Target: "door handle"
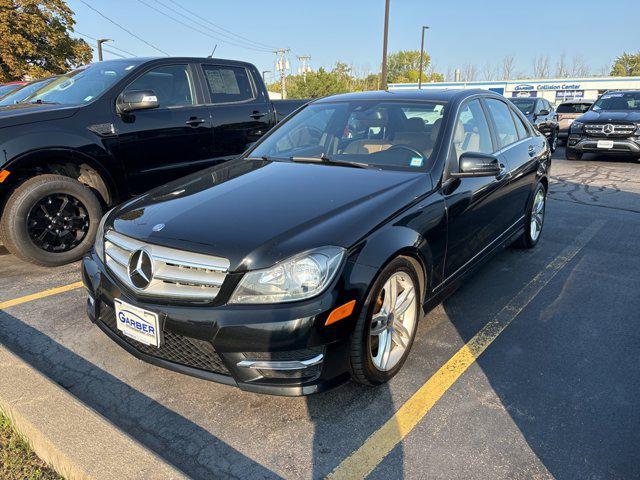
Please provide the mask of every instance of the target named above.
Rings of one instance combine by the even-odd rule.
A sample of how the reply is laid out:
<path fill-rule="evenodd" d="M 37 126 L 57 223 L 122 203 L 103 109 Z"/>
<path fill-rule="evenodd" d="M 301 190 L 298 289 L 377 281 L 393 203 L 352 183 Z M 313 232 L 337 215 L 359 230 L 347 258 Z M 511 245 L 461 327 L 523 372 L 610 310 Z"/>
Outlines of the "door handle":
<path fill-rule="evenodd" d="M 255 119 L 259 119 L 266 115 L 266 113 L 263 113 L 258 111 L 254 111 L 251 115 L 250 113 L 250 117 Z"/>
<path fill-rule="evenodd" d="M 534 156 L 535 152 L 534 146 L 532 145 L 531 144 L 528 148 L 529 157 L 530 156 Z"/>
<path fill-rule="evenodd" d="M 196 127 L 206 122 L 204 121 L 206 120 L 199 118 L 195 117 L 191 117 L 190 119 L 186 121 L 186 124 L 193 127 Z"/>

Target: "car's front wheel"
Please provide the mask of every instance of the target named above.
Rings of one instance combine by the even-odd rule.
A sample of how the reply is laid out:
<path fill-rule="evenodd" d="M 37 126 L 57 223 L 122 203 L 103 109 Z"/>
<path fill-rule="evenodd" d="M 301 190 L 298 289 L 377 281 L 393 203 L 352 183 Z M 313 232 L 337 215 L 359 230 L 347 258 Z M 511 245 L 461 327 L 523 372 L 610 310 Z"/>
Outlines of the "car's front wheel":
<path fill-rule="evenodd" d="M 370 291 L 357 323 L 351 341 L 351 363 L 352 377 L 361 384 L 378 385 L 388 381 L 400 370 L 408 355 L 415 337 L 421 307 L 419 282 L 417 273 L 411 262 L 404 258 L 398 257 L 388 264 L 379 275 Z"/>
<path fill-rule="evenodd" d="M 27 180 L 14 191 L 6 203 L 0 222 L 0 233 L 8 250 L 22 260 L 42 266 L 54 266 L 66 264 L 79 259 L 92 246 L 102 212 L 100 202 L 91 190 L 77 180 L 60 175 L 44 174 Z"/>

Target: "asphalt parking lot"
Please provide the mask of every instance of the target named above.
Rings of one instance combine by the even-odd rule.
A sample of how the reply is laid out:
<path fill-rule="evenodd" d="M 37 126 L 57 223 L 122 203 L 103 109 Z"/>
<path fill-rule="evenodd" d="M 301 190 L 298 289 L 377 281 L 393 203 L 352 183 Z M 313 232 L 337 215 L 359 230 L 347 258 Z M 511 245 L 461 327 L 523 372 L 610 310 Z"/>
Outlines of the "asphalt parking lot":
<path fill-rule="evenodd" d="M 351 384 L 323 394 L 302 398 L 263 396 L 177 374 L 138 361 L 115 344 L 85 318 L 85 293 L 81 287 L 0 310 L 0 343 L 160 456 L 193 478 L 320 478 L 334 472 L 336 477 L 357 477 L 363 463 L 372 478 L 640 478 L 640 368 L 637 362 L 640 328 L 640 161 L 585 156 L 581 162 L 566 162 L 561 148 L 552 167 L 553 182 L 542 241 L 534 251 L 508 249 L 500 253 L 420 323 L 417 339 L 403 371 L 388 385 L 374 389 Z M 79 281 L 78 264 L 54 269 L 42 269 L 20 262 L 0 249 L 0 302 Z M 448 362 L 487 325 L 500 325 L 474 363 L 468 365 L 447 384 L 437 380 Z M 402 408 L 408 400 L 413 406 L 432 401 L 432 408 Z M 429 397 L 437 389 L 442 395 Z"/>

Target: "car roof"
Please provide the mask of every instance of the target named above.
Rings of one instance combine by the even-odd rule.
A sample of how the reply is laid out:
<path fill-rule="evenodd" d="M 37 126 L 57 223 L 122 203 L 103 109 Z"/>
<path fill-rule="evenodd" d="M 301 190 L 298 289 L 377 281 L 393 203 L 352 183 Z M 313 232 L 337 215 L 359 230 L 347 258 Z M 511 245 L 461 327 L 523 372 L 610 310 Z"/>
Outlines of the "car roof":
<path fill-rule="evenodd" d="M 133 63 L 139 65 L 146 63 L 151 63 L 155 62 L 160 63 L 174 62 L 197 63 L 221 63 L 242 66 L 252 66 L 251 63 L 235 60 L 218 58 L 200 57 L 131 57 L 133 58 L 107 60 L 99 63 L 104 65 Z"/>
<path fill-rule="evenodd" d="M 470 96 L 479 94 L 489 96 L 497 96 L 497 94 L 488 90 L 476 89 L 427 89 L 423 90 L 413 89 L 401 90 L 386 90 L 358 92 L 339 94 L 321 98 L 315 101 L 315 103 L 321 103 L 339 101 L 359 101 L 363 100 L 392 101 L 436 101 L 445 102 L 457 100 Z"/>

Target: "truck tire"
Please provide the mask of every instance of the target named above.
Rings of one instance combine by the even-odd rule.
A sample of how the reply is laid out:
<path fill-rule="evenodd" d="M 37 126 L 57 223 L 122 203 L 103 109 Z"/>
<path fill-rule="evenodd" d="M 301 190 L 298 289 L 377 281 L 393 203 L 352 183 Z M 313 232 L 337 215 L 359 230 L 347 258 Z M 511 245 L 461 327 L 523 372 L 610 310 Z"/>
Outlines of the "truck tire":
<path fill-rule="evenodd" d="M 579 152 L 574 149 L 567 147 L 566 146 L 565 152 L 565 156 L 566 160 L 581 160 L 583 154 Z"/>
<path fill-rule="evenodd" d="M 0 235 L 3 239 L 8 250 L 17 257 L 27 262 L 42 266 L 59 266 L 78 260 L 91 248 L 102 213 L 101 205 L 95 194 L 86 186 L 74 179 L 60 175 L 44 174 L 30 179 L 21 184 L 10 196 L 4 208 L 0 222 Z"/>

